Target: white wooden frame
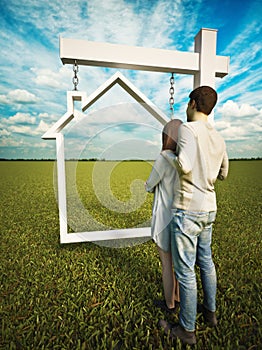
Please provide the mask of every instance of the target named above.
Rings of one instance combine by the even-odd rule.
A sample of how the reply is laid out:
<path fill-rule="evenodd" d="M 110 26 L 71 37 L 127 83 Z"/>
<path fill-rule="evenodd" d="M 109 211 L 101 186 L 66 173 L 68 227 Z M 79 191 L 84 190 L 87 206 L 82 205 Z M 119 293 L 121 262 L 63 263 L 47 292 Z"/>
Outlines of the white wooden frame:
<path fill-rule="evenodd" d="M 74 64 L 76 60 L 78 65 L 84 65 L 132 69 L 165 72 L 172 72 L 182 74 L 194 74 L 194 87 L 201 85 L 215 86 L 215 77 L 223 77 L 228 74 L 229 57 L 216 56 L 216 39 L 217 31 L 212 29 L 201 29 L 195 38 L 195 53 L 125 46 L 102 43 L 98 43 L 69 39 L 60 38 L 60 56 L 63 64 Z M 60 228 L 60 243 L 70 243 L 141 237 L 150 237 L 150 227 L 121 229 L 104 231 L 99 231 L 68 233 L 65 169 L 64 142 L 64 137 L 61 131 L 74 117 L 74 101 L 82 101 L 82 111 L 86 110 L 117 83 L 126 91 L 163 125 L 169 121 L 168 117 L 160 110 L 126 78 L 118 71 L 87 98 L 85 92 L 71 91 L 67 92 L 67 111 L 41 138 L 56 140 L 58 190 L 58 197 Z"/>
<path fill-rule="evenodd" d="M 61 131 L 74 117 L 74 101 L 82 101 L 82 111 L 86 111 L 89 107 L 115 85 L 118 84 L 126 91 L 150 113 L 154 117 L 163 125 L 170 119 L 159 109 L 143 94 L 126 78 L 119 72 L 117 72 L 94 92 L 89 96 L 87 98 L 85 93 L 76 91 L 67 92 L 67 111 L 62 118 L 51 127 L 42 137 L 44 139 L 56 139 L 57 166 L 58 188 L 58 199 L 60 226 L 60 243 L 72 243 L 88 241 L 97 241 L 115 239 L 141 237 L 150 237 L 150 227 L 142 228 L 137 228 L 121 229 L 105 231 L 94 231 L 86 232 L 68 233 L 67 210 L 65 165 L 64 144 L 64 137 Z"/>

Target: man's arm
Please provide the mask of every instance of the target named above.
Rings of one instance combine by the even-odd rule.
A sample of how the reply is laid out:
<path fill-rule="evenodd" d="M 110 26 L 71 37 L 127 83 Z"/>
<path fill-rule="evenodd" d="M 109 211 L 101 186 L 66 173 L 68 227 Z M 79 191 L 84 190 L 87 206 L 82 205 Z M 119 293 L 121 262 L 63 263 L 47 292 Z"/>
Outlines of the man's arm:
<path fill-rule="evenodd" d="M 227 152 L 225 151 L 223 159 L 221 165 L 219 173 L 217 178 L 220 180 L 222 180 L 226 179 L 226 178 L 228 174 L 229 166 L 229 162 Z"/>
<path fill-rule="evenodd" d="M 196 142 L 195 137 L 192 131 L 185 124 L 180 126 L 179 130 L 177 146 L 177 156 L 174 154 L 166 153 L 166 151 L 162 151 L 161 153 L 172 165 L 176 167 L 179 173 L 187 174 L 192 171 L 195 160 L 196 154 Z"/>

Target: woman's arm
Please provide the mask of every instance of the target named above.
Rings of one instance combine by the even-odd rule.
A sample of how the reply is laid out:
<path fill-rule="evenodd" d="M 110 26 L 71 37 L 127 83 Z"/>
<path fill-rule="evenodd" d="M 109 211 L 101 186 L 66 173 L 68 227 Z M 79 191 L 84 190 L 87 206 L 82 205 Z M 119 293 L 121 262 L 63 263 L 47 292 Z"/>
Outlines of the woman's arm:
<path fill-rule="evenodd" d="M 164 158 L 160 155 L 159 155 L 155 162 L 151 171 L 150 175 L 145 184 L 145 188 L 147 192 L 154 192 L 155 187 L 156 187 L 163 177 L 165 170 Z"/>

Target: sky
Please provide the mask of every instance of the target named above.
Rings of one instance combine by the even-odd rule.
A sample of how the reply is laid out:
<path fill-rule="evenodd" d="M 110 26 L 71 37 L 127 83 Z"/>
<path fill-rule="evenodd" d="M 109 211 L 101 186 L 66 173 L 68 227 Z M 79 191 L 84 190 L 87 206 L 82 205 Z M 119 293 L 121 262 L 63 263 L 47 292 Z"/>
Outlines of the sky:
<path fill-rule="evenodd" d="M 149 0 L 123 0 L 57 1 L 47 2 L 43 0 L 1 0 L 0 25 L 1 68 L 0 91 L 0 158 L 15 159 L 56 159 L 56 146 L 54 140 L 43 140 L 42 135 L 67 112 L 67 91 L 72 91 L 74 86 L 72 81 L 74 74 L 72 65 L 63 65 L 59 56 L 59 37 L 144 47 L 194 52 L 194 38 L 201 28 L 217 29 L 217 55 L 230 57 L 229 74 L 223 78 L 216 78 L 216 87 L 219 99 L 214 111 L 214 126 L 225 139 L 230 158 L 244 158 L 261 157 L 262 105 L 261 87 L 262 67 L 261 22 L 262 0 L 245 0 L 240 2 L 235 0 Z M 154 159 L 161 148 L 161 135 L 162 125 L 119 86 L 115 86 L 83 113 L 79 102 L 75 102 L 75 117 L 62 131 L 65 138 L 65 158 L 129 159 L 133 158 Z M 79 66 L 77 91 L 83 91 L 89 96 L 118 70 L 154 104 L 169 116 L 169 103 L 170 73 L 162 73 L 101 67 Z M 186 106 L 189 94 L 193 87 L 193 76 L 175 74 L 174 97 L 174 117 L 186 121 Z"/>

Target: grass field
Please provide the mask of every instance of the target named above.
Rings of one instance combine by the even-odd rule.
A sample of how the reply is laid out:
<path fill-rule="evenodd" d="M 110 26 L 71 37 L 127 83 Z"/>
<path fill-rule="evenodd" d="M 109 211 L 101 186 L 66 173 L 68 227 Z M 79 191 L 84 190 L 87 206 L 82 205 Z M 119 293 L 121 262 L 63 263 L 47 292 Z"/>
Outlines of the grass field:
<path fill-rule="evenodd" d="M 160 263 L 154 244 L 150 241 L 135 246 L 118 249 L 101 246 L 91 243 L 60 245 L 58 211 L 53 186 L 53 162 L 11 162 L 0 162 L 1 190 L 1 292 L 1 336 L 0 349 L 116 349 L 182 349 L 180 342 L 171 343 L 157 327 L 158 320 L 163 317 L 176 322 L 177 316 L 166 316 L 152 304 L 154 299 L 163 298 Z M 218 291 L 217 298 L 219 325 L 217 330 L 206 328 L 201 317 L 197 318 L 197 349 L 248 349 L 262 349 L 261 318 L 261 239 L 262 161 L 231 161 L 228 181 L 217 184 L 218 214 L 213 237 L 213 252 L 218 274 Z M 89 168 L 95 164 L 80 161 L 77 172 L 77 188 L 84 204 L 97 220 L 109 226 L 130 227 L 144 223 L 150 219 L 152 196 L 148 194 L 141 210 L 119 214 L 101 206 L 94 194 L 87 191 L 90 186 Z M 150 171 L 149 163 L 125 162 L 115 168 L 115 179 L 110 184 L 114 196 L 120 200 L 129 201 L 132 195 L 129 189 L 132 178 L 139 176 L 144 182 Z"/>

